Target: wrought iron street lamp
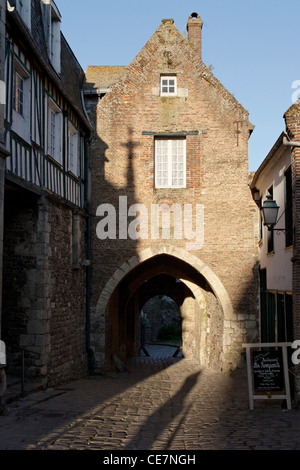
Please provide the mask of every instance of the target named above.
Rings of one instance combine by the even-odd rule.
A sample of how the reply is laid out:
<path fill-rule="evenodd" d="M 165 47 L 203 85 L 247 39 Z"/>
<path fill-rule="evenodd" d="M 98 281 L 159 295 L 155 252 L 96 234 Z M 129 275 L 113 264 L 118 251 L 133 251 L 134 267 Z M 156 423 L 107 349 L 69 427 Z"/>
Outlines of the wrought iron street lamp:
<path fill-rule="evenodd" d="M 274 229 L 277 223 L 277 219 L 279 208 L 279 207 L 276 202 L 276 201 L 273 200 L 271 195 L 266 195 L 267 199 L 265 200 L 261 209 L 262 218 L 263 220 L 263 224 L 268 227 L 269 232 L 270 231 Z M 285 229 L 276 228 L 277 231 L 281 231 L 285 232 L 287 230 Z"/>

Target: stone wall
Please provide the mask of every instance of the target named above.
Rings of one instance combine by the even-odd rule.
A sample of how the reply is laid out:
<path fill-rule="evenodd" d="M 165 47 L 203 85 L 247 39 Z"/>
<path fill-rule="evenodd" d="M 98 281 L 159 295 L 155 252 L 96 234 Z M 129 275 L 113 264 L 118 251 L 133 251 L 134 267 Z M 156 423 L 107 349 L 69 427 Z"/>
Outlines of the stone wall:
<path fill-rule="evenodd" d="M 161 336 L 159 335 L 163 327 L 173 327 L 175 332 L 177 330 L 181 338 L 181 326 L 182 320 L 180 311 L 177 305 L 173 300 L 166 296 L 156 296 L 145 304 L 143 308 L 143 312 L 146 316 L 145 339 L 146 343 L 156 341 L 166 339 L 165 335 Z"/>
<path fill-rule="evenodd" d="M 49 332 L 51 343 L 49 358 L 48 373 L 50 382 L 61 382 L 69 378 L 73 379 L 81 376 L 87 372 L 86 341 L 86 278 L 85 267 L 81 265 L 86 256 L 85 248 L 86 244 L 86 220 L 85 216 L 61 204 L 51 202 L 48 206 L 48 222 L 51 228 L 49 235 L 49 254 L 48 263 L 49 283 L 48 302 L 50 303 Z"/>
<path fill-rule="evenodd" d="M 85 269 L 80 263 L 85 257 L 85 217 L 79 216 L 78 263 L 74 266 L 72 223 L 74 212 L 71 208 L 56 200 L 37 196 L 25 191 L 10 188 L 5 195 L 4 277 L 3 302 L 3 338 L 7 345 L 8 366 L 7 371 L 11 374 L 20 374 L 21 360 L 21 348 L 25 349 L 25 373 L 28 378 L 52 385 L 81 376 L 87 371 L 85 344 Z"/>
<path fill-rule="evenodd" d="M 40 308 L 44 317 L 44 301 L 38 298 L 43 296 L 44 262 L 39 254 L 40 250 L 37 242 L 38 228 L 38 202 L 36 196 L 12 189 L 5 191 L 5 205 L 3 277 L 3 301 L 2 336 L 7 345 L 7 360 L 8 364 L 7 371 L 12 374 L 18 374 L 21 367 L 21 358 L 20 347 L 30 346 L 35 353 L 36 346 L 35 341 L 39 341 L 35 334 L 32 338 L 31 329 L 34 321 L 38 321 L 37 314 L 33 317 L 34 311 Z M 26 356 L 26 366 L 31 368 L 30 375 L 35 376 L 38 369 L 43 369 L 42 362 L 35 368 L 35 360 Z M 37 284 L 34 279 L 39 280 Z"/>

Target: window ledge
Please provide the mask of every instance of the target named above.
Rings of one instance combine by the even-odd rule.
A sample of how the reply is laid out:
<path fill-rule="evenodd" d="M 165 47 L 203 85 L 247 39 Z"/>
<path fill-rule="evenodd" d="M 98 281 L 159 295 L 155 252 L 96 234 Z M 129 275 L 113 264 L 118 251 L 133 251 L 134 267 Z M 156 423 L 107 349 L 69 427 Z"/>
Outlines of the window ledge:
<path fill-rule="evenodd" d="M 13 120 L 12 118 L 13 122 L 16 118 L 17 115 L 18 119 L 23 119 L 21 120 L 25 121 L 25 118 L 24 114 L 20 113 L 20 112 L 13 108 L 12 110 L 13 112 Z"/>
<path fill-rule="evenodd" d="M 62 164 L 59 162 L 53 157 L 49 154 L 47 154 L 47 159 L 52 163 L 58 167 L 62 169 Z"/>
<path fill-rule="evenodd" d="M 294 247 L 292 246 L 294 245 L 289 245 L 291 246 L 285 247 L 285 251 L 288 252 L 292 252 Z"/>
<path fill-rule="evenodd" d="M 161 94 L 160 92 L 160 98 L 176 98 L 179 96 L 176 94 Z"/>
<path fill-rule="evenodd" d="M 165 187 L 154 186 L 154 190 L 158 191 L 162 191 L 166 190 L 167 191 L 173 190 L 174 191 L 183 190 L 187 189 L 187 188 L 186 184 L 185 186 L 163 186 Z"/>
<path fill-rule="evenodd" d="M 79 181 L 79 177 L 73 173 L 73 172 L 69 170 L 68 172 L 69 176 L 70 176 L 77 181 Z"/>

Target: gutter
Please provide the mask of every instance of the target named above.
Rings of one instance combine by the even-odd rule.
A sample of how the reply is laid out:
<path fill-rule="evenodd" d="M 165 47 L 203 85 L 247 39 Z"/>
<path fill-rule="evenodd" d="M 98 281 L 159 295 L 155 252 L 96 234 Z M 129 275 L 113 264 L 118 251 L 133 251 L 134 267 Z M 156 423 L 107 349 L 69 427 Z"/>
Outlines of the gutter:
<path fill-rule="evenodd" d="M 86 268 L 86 351 L 88 355 L 88 366 L 90 375 L 94 375 L 95 371 L 95 357 L 93 347 L 92 349 L 90 340 L 91 330 L 91 290 L 91 266 L 90 266 L 92 254 L 91 253 L 91 215 L 89 191 L 89 145 L 93 138 L 93 127 L 91 122 L 85 105 L 83 85 L 84 83 L 84 79 L 81 88 L 81 98 L 82 106 L 86 119 L 89 124 L 91 131 L 89 134 L 89 138 L 85 140 L 85 177 L 86 181 L 85 188 L 85 208 L 87 215 L 86 245 L 86 257 L 87 261 Z"/>
<path fill-rule="evenodd" d="M 267 156 L 256 171 L 250 185 L 251 189 L 255 191 L 255 185 L 260 175 L 263 170 L 273 157 L 276 152 L 280 147 L 282 145 L 288 146 L 291 147 L 300 147 L 300 141 L 291 141 L 289 140 L 286 132 L 285 131 L 281 133 L 281 134 L 272 148 Z"/>
<path fill-rule="evenodd" d="M 250 186 L 252 190 L 254 189 L 255 191 L 255 185 L 261 173 L 271 160 L 282 144 L 283 142 L 284 132 L 282 132 L 274 145 L 257 170 L 256 170 Z"/>
<path fill-rule="evenodd" d="M 280 147 L 281 144 L 290 147 L 300 147 L 300 141 L 290 141 L 286 132 L 284 132 L 286 131 L 282 132 L 280 136 L 267 156 L 258 169 L 255 173 L 251 183 L 250 186 L 251 191 L 255 201 L 255 199 L 254 195 L 257 190 L 255 185 L 260 175 L 263 170 L 273 157 L 275 153 Z"/>
<path fill-rule="evenodd" d="M 300 147 L 300 142 L 298 141 L 289 141 L 286 135 L 286 133 L 283 138 L 283 144 L 287 146 L 294 147 Z"/>
<path fill-rule="evenodd" d="M 93 89 L 86 88 L 83 93 L 85 97 L 86 96 L 90 96 L 94 95 L 99 97 L 102 95 L 104 95 L 111 92 L 111 89 L 109 88 L 96 88 L 98 89 L 92 88 Z"/>

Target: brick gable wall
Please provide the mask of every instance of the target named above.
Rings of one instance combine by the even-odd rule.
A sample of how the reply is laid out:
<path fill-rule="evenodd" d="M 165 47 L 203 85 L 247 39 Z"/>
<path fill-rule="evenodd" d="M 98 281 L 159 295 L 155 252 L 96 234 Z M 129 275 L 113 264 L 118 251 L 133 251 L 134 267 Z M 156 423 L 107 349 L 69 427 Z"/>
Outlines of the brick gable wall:
<path fill-rule="evenodd" d="M 247 112 L 210 72 L 170 20 L 165 20 L 129 66 L 127 72 L 98 103 L 94 98 L 86 101 L 88 111 L 97 131 L 96 141 L 92 144 L 91 157 L 92 193 L 94 276 L 92 304 L 95 306 L 103 288 L 118 267 L 132 256 L 146 248 L 166 244 L 186 249 L 187 239 L 154 240 L 150 238 L 143 240 L 98 240 L 95 234 L 98 219 L 95 215 L 98 206 L 106 202 L 117 206 L 119 196 L 127 196 L 128 207 L 134 203 L 144 204 L 150 213 L 152 204 L 188 204 L 204 206 L 204 243 L 202 249 L 190 251 L 209 266 L 222 282 L 230 297 L 234 311 L 231 333 L 240 340 L 247 338 L 247 330 L 254 337 L 256 324 L 255 251 L 254 222 L 256 218 L 256 210 L 248 185 L 248 142 L 251 125 Z M 186 133 L 186 189 L 155 189 L 154 184 L 154 140 L 157 135 L 174 135 L 178 133 Z M 158 94 L 161 73 L 177 74 L 178 97 L 164 98 Z M 196 223 L 194 213 L 193 228 Z"/>

